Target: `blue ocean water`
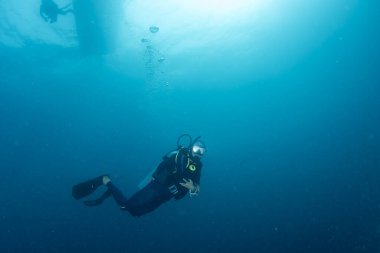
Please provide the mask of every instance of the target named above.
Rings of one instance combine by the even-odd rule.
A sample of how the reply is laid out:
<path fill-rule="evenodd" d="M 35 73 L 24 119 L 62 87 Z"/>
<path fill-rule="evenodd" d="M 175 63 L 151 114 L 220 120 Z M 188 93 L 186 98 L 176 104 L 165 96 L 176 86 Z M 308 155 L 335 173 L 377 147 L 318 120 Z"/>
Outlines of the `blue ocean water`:
<path fill-rule="evenodd" d="M 59 16 L 56 23 L 45 22 L 39 14 L 41 0 L 0 0 L 0 187 L 1 191 L 0 220 L 0 251 L 5 253 L 24 252 L 106 252 L 110 253 L 133 252 L 292 252 L 361 252 L 380 253 L 380 64 L 379 5 L 378 1 L 338 0 L 267 0 L 206 0 L 202 1 L 146 0 L 61 0 L 56 2 L 60 7 L 70 4 L 74 12 Z M 110 174 L 114 182 L 128 197 L 135 192 L 140 181 L 160 162 L 163 155 L 176 146 L 177 136 L 187 132 L 195 137 L 201 135 L 207 146 L 201 181 L 201 193 L 198 197 L 169 202 L 147 215 L 136 218 L 120 210 L 111 198 L 99 207 L 89 208 L 71 197 L 71 186 L 79 182 L 104 173 Z"/>

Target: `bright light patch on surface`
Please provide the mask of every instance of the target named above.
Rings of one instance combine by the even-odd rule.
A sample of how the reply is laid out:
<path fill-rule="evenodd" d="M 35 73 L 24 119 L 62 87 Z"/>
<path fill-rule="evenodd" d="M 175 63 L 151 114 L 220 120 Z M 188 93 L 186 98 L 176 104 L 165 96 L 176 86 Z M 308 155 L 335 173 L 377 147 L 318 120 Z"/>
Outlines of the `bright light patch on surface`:
<path fill-rule="evenodd" d="M 245 37 L 251 28 L 262 15 L 270 9 L 266 8 L 274 0 L 206 0 L 159 0 L 153 1 L 145 0 L 127 1 L 125 7 L 125 16 L 126 24 L 122 41 L 130 41 L 131 37 L 136 38 L 136 40 L 153 35 L 148 32 L 148 28 L 153 25 L 158 26 L 160 30 L 155 37 L 156 44 L 176 52 L 206 46 L 210 46 L 214 43 L 230 39 L 238 40 L 243 33 Z M 273 11 L 274 7 L 269 10 Z M 231 36 L 234 32 L 235 36 Z"/>
<path fill-rule="evenodd" d="M 249 84 L 270 76 L 274 76 L 290 69 L 323 43 L 326 38 L 342 25 L 357 0 L 347 0 L 340 2 L 325 0 L 306 1 L 302 0 L 154 0 L 135 0 L 125 2 L 125 17 L 126 23 L 122 38 L 123 45 L 132 53 L 144 48 L 140 41 L 146 38 L 165 58 L 165 73 L 176 83 L 200 77 L 196 83 L 219 85 L 221 79 L 232 85 L 243 82 Z M 148 28 L 153 25 L 160 27 L 159 32 L 152 34 Z"/>
<path fill-rule="evenodd" d="M 0 3 L 0 11 L 4 14 L 0 18 L 0 43 L 22 47 L 27 43 L 59 45 L 65 47 L 77 47 L 82 34 L 76 28 L 75 21 L 94 16 L 94 20 L 98 20 L 96 34 L 110 39 L 109 56 L 113 55 L 118 59 L 126 59 L 127 68 L 122 62 L 115 63 L 130 72 L 137 65 L 135 73 L 151 72 L 162 73 L 166 82 L 179 83 L 200 77 L 195 83 L 219 84 L 221 80 L 232 85 L 240 83 L 239 78 L 248 83 L 286 71 L 300 62 L 311 53 L 322 46 L 325 40 L 331 36 L 344 25 L 344 21 L 354 9 L 357 0 L 332 1 L 328 0 L 156 0 L 114 0 L 112 4 L 93 0 L 76 0 L 91 3 L 81 12 L 77 11 L 75 15 L 60 16 L 57 23 L 49 24 L 43 21 L 39 14 L 39 0 L 32 0 L 24 5 L 22 0 L 13 0 L 8 3 Z M 56 0 L 60 7 L 70 0 Z M 151 27 L 157 27 L 153 33 Z M 87 47 L 82 42 L 81 47 Z"/>
<path fill-rule="evenodd" d="M 206 0 L 208 1 L 200 0 L 195 0 L 191 1 L 182 1 L 178 3 L 190 13 L 198 12 L 199 13 L 203 13 L 209 15 L 226 15 L 239 14 L 239 12 L 247 8 L 250 8 L 254 6 L 258 6 L 262 1 L 248 0 Z"/>
<path fill-rule="evenodd" d="M 225 19 L 233 16 L 235 19 L 239 19 L 253 9 L 257 9 L 273 0 L 265 1 L 261 0 L 184 0 L 180 1 L 176 0 L 172 0 L 160 1 L 161 0 L 151 1 L 141 0 L 139 1 L 127 2 L 126 14 L 128 19 L 131 18 L 137 21 L 140 21 L 145 19 L 156 20 L 160 20 L 170 18 L 174 13 L 179 18 L 176 20 L 170 20 L 176 22 L 180 22 L 185 19 L 191 20 L 191 22 L 197 22 L 197 17 L 214 18 L 221 20 L 225 20 Z"/>

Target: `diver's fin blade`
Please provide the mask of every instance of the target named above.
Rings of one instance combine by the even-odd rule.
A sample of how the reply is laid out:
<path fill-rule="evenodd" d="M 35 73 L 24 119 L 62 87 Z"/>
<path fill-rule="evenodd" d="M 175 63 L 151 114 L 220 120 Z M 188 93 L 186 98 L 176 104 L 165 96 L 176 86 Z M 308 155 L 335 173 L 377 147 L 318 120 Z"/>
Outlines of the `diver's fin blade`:
<path fill-rule="evenodd" d="M 75 199 L 79 199 L 89 195 L 94 192 L 97 188 L 103 184 L 103 176 L 100 176 L 93 179 L 91 179 L 73 186 L 72 189 L 72 195 Z"/>
<path fill-rule="evenodd" d="M 99 199 L 89 200 L 83 201 L 84 205 L 88 206 L 92 207 L 90 206 L 95 206 L 99 205 L 106 199 L 111 196 L 111 192 L 108 190 L 104 192 L 101 197 L 97 198 Z"/>

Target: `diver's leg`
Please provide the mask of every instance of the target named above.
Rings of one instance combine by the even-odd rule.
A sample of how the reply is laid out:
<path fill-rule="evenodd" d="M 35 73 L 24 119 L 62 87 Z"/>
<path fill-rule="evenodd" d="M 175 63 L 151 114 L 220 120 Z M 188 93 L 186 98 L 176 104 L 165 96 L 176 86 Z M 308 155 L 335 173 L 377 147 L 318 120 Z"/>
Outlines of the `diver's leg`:
<path fill-rule="evenodd" d="M 166 187 L 162 186 L 155 182 L 152 182 L 137 192 L 131 197 L 127 200 L 120 191 L 111 182 L 106 185 L 111 192 L 116 201 L 123 210 L 127 210 L 131 215 L 136 216 L 140 216 L 154 210 L 158 207 L 163 203 L 171 199 L 172 196 Z"/>
<path fill-rule="evenodd" d="M 112 182 L 109 182 L 105 185 L 109 188 L 108 189 L 117 203 L 122 209 L 126 208 L 127 204 L 127 200 L 122 193 Z"/>
<path fill-rule="evenodd" d="M 70 3 L 60 8 L 62 10 L 66 9 L 70 7 L 71 7 L 72 4 Z"/>
<path fill-rule="evenodd" d="M 73 9 L 69 7 L 71 7 L 71 4 L 67 4 L 67 5 L 63 7 L 58 9 L 58 13 L 62 15 L 66 15 L 68 13 L 74 13 Z"/>

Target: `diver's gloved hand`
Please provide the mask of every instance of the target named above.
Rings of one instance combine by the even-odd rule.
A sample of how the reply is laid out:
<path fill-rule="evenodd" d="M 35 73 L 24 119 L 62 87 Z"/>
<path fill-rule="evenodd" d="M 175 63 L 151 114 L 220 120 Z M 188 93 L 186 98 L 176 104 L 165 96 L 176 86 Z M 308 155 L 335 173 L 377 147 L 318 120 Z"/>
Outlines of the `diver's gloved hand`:
<path fill-rule="evenodd" d="M 191 191 L 192 191 L 196 188 L 192 180 L 191 179 L 187 179 L 183 178 L 184 183 L 180 183 L 180 185 L 190 190 Z"/>
<path fill-rule="evenodd" d="M 191 179 L 187 179 L 183 178 L 184 183 L 180 183 L 180 185 L 188 189 L 190 194 L 190 196 L 194 196 L 198 195 L 200 191 L 199 186 L 199 185 L 194 184 L 192 180 Z"/>
<path fill-rule="evenodd" d="M 105 175 L 105 177 L 104 175 L 102 181 L 103 179 L 103 185 L 107 185 L 110 181 L 111 183 L 111 178 L 110 180 L 109 176 Z"/>

